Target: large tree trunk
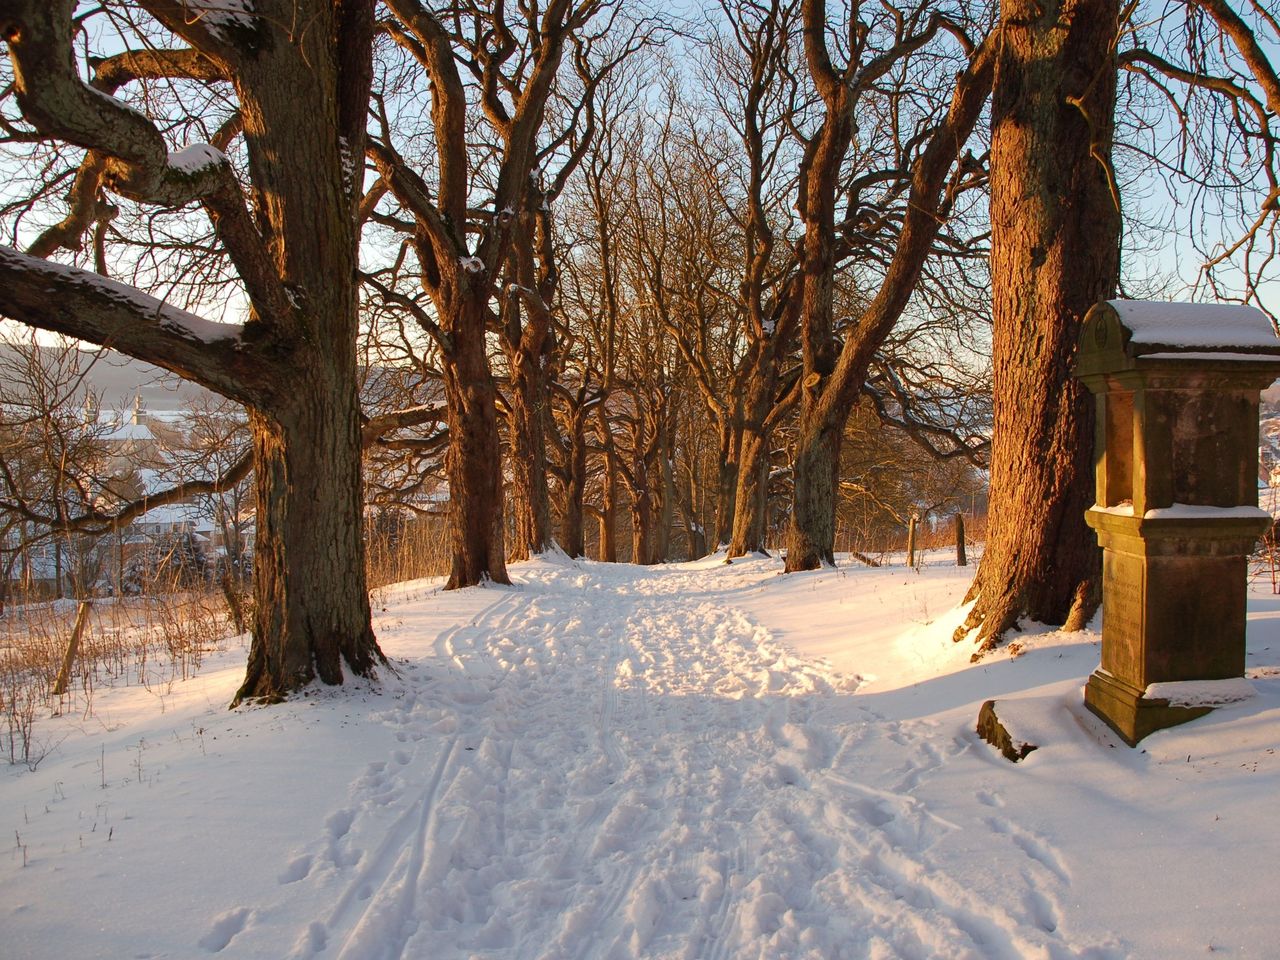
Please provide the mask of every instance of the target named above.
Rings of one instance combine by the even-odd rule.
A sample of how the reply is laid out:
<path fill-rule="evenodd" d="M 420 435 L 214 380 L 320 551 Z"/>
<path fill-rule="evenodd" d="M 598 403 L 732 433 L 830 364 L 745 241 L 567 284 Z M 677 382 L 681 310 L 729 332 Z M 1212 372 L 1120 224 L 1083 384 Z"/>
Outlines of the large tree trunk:
<path fill-rule="evenodd" d="M 739 481 L 740 453 L 742 438 L 742 419 L 734 417 L 721 422 L 719 433 L 719 449 L 720 463 L 717 474 L 715 536 L 716 549 L 729 543 L 733 534 L 737 504 L 736 494 Z"/>
<path fill-rule="evenodd" d="M 801 211 L 806 225 L 801 258 L 801 335 L 804 370 L 795 456 L 793 504 L 787 536 L 786 572 L 808 570 L 834 563 L 834 541 L 837 477 L 841 439 L 850 404 L 834 402 L 831 394 L 842 388 L 832 382 L 838 354 L 833 325 L 836 254 L 835 207 L 839 171 L 852 136 L 853 122 L 846 90 L 825 94 L 827 115 L 816 140 L 805 159 L 813 159 L 802 182 Z M 806 25 L 812 14 L 806 12 Z"/>
<path fill-rule="evenodd" d="M 772 431 L 777 419 L 791 406 L 787 398 L 775 400 L 780 380 L 779 357 L 798 311 L 788 309 L 770 342 L 758 344 L 753 375 L 749 381 L 748 394 L 744 401 L 739 444 L 738 482 L 735 491 L 734 525 L 727 555 L 728 560 L 752 552 L 766 553 L 768 482 L 771 468 L 770 447 Z"/>
<path fill-rule="evenodd" d="M 616 462 L 617 453 L 603 401 L 598 408 L 597 423 L 599 438 L 603 452 L 602 461 L 603 470 L 601 500 L 599 515 L 599 559 L 604 562 L 616 563 L 618 558 L 617 529 L 618 489 L 618 466 Z"/>
<path fill-rule="evenodd" d="M 770 468 L 769 433 L 762 429 L 753 429 L 749 423 L 743 430 L 738 482 L 736 493 L 737 503 L 733 533 L 728 552 L 729 559 L 751 553 L 766 553 L 765 539 L 767 528 L 767 497 Z"/>
<path fill-rule="evenodd" d="M 991 172 L 994 418 L 988 543 L 967 600 L 977 600 L 956 640 L 976 629 L 985 649 L 1022 618 L 1079 628 L 1090 618 L 1100 599 L 1100 552 L 1083 516 L 1093 498 L 1092 454 L 1094 419 L 1088 392 L 1070 376 L 1070 362 L 1084 314 L 1093 304 L 1114 294 L 1118 273 L 1120 215 L 1110 165 L 1115 97 L 1115 46 L 1119 0 L 1006 0 L 1002 12 L 1002 39 L 993 98 Z"/>
<path fill-rule="evenodd" d="M 654 563 L 653 550 L 653 505 L 648 466 L 642 453 L 638 453 L 632 460 L 631 471 L 632 481 L 630 485 L 632 529 L 632 553 L 631 562 L 635 564 L 648 565 Z M 637 449 L 643 449 L 638 441 Z"/>
<path fill-rule="evenodd" d="M 810 173 L 809 219 L 804 243 L 802 303 L 802 336 L 806 380 L 803 386 L 795 452 L 793 504 L 788 531 L 785 571 L 796 572 L 834 564 L 834 542 L 837 482 L 843 427 L 849 412 L 849 405 L 833 402 L 829 380 L 836 367 L 837 345 L 832 335 L 835 255 L 833 183 L 821 190 L 814 172 Z M 820 162 L 838 169 L 838 160 L 825 159 L 820 149 Z M 855 377 L 859 386 L 865 377 L 865 364 L 861 376 Z"/>
<path fill-rule="evenodd" d="M 444 364 L 444 383 L 448 412 L 449 445 L 446 457 L 446 470 L 450 491 L 450 526 L 452 565 L 446 590 L 476 585 L 487 580 L 509 584 L 505 563 L 502 465 L 494 386 L 485 350 L 485 304 L 482 293 L 459 299 L 456 314 L 449 319 L 454 348 L 449 363 Z"/>
<path fill-rule="evenodd" d="M 544 552 L 552 545 L 546 435 L 550 411 L 550 391 L 544 362 L 552 345 L 550 304 L 558 281 L 546 196 L 532 188 L 526 200 L 528 210 L 513 223 L 510 268 L 518 282 L 506 301 L 502 338 L 511 378 L 509 428 L 514 530 L 511 557 L 522 560 Z"/>
<path fill-rule="evenodd" d="M 585 555 L 584 520 L 584 505 L 587 477 L 587 446 L 585 426 L 586 412 L 580 403 L 570 413 L 568 420 L 568 439 L 565 460 L 563 491 L 564 499 L 561 529 L 562 547 L 570 557 L 578 558 Z"/>
<path fill-rule="evenodd" d="M 657 466 L 660 483 L 660 494 L 653 541 L 652 558 L 654 562 L 666 562 L 670 557 L 670 542 L 675 513 L 675 502 L 676 498 L 672 459 L 671 436 L 674 431 L 670 417 L 664 415 L 659 418 L 659 434 L 657 446 L 658 462 Z"/>
<path fill-rule="evenodd" d="M 292 411 L 273 417 L 260 413 L 251 414 L 257 493 L 253 639 L 245 681 L 236 696 L 236 703 L 247 699 L 276 700 L 316 678 L 333 685 L 343 681 L 343 662 L 356 674 L 365 676 L 384 659 L 373 636 L 366 588 L 362 534 L 359 415 L 353 392 L 318 362 L 316 375 L 297 381 Z"/>
<path fill-rule="evenodd" d="M 794 496 L 787 543 L 786 572 L 806 570 L 834 564 L 835 518 L 838 472 L 843 426 L 848 414 L 844 410 L 834 416 L 820 409 L 805 409 L 801 415 L 794 461 Z"/>
<path fill-rule="evenodd" d="M 268 53 L 243 60 L 236 82 L 260 214 L 274 225 L 276 269 L 303 317 L 297 345 L 280 363 L 279 378 L 286 386 L 251 413 L 257 501 L 254 570 L 256 604 L 248 670 L 235 699 L 277 699 L 318 677 L 327 684 L 342 683 L 343 665 L 363 677 L 385 660 L 372 631 L 366 581 L 363 523 L 362 461 L 355 334 L 358 323 L 357 266 L 359 184 L 350 173 L 344 149 L 360 156 L 371 71 L 372 4 L 354 0 L 335 6 L 336 20 L 298 48 L 278 37 Z"/>
<path fill-rule="evenodd" d="M 510 555 L 513 560 L 523 560 L 544 552 L 551 544 L 550 497 L 547 480 L 546 444 L 544 431 L 548 393 L 541 361 L 541 350 L 536 352 L 517 349 L 508 354 L 511 376 L 511 387 L 508 400 L 509 412 L 507 417 L 510 452 L 512 511 L 514 526 Z"/>

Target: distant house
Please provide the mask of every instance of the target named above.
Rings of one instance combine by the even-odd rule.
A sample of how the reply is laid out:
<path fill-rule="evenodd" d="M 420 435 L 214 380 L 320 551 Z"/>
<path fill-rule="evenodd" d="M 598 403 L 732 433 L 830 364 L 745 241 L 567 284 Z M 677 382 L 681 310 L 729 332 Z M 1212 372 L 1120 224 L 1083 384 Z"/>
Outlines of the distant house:
<path fill-rule="evenodd" d="M 4 573 L 6 593 L 20 592 L 28 596 L 60 596 L 84 590 L 113 592 L 125 583 L 126 571 L 143 566 L 153 566 L 172 544 L 181 544 L 187 555 L 194 551 L 207 560 L 211 574 L 222 568 L 221 557 L 228 553 L 240 558 L 252 548 L 252 504 L 241 504 L 239 510 L 204 497 L 152 507 L 122 530 L 100 537 L 40 535 L 29 523 L 13 528 L 0 547 L 8 546 Z M 85 406 L 85 424 L 101 454 L 92 469 L 95 504 L 107 511 L 167 489 L 184 478 L 176 454 L 189 445 L 182 421 L 175 415 L 152 415 L 140 391 L 127 411 L 101 411 L 91 398 Z M 239 541 L 227 548 L 228 532 Z M 28 547 L 20 546 L 23 542 L 37 541 Z"/>

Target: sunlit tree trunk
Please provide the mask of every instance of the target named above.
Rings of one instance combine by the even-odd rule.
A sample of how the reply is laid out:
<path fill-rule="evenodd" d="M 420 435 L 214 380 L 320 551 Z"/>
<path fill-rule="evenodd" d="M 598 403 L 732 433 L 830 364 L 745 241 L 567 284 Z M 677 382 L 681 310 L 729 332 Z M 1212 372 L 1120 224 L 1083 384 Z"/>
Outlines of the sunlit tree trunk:
<path fill-rule="evenodd" d="M 716 548 L 730 543 L 733 534 L 737 502 L 736 495 L 739 482 L 740 450 L 742 439 L 742 424 L 740 418 L 726 418 L 720 425 L 718 441 L 720 462 L 717 471 L 715 537 Z"/>
<path fill-rule="evenodd" d="M 597 424 L 602 451 L 602 488 L 598 519 L 599 529 L 599 559 L 604 562 L 615 563 L 618 558 L 617 530 L 618 490 L 618 477 L 617 454 L 610 425 L 602 402 L 597 412 Z"/>
<path fill-rule="evenodd" d="M 472 586 L 487 580 L 509 584 L 505 563 L 502 463 L 493 380 L 489 368 L 485 342 L 487 292 L 460 297 L 453 313 L 444 319 L 453 350 L 448 363 L 444 365 L 444 384 L 448 410 L 449 445 L 446 457 L 451 503 L 449 514 L 452 555 L 452 567 L 446 590 Z"/>
<path fill-rule="evenodd" d="M 956 640 L 975 630 L 983 647 L 991 646 L 1022 617 L 1079 628 L 1091 617 L 1100 600 L 1100 551 L 1083 515 L 1093 499 L 1092 457 L 1094 418 L 1089 394 L 1070 374 L 1070 362 L 1085 312 L 1096 302 L 1114 295 L 1119 269 L 1120 210 L 1110 163 L 1116 85 L 1115 55 L 1119 0 L 1004 0 L 992 116 L 991 184 L 993 320 L 993 431 L 988 541 L 968 598 L 976 602 Z"/>

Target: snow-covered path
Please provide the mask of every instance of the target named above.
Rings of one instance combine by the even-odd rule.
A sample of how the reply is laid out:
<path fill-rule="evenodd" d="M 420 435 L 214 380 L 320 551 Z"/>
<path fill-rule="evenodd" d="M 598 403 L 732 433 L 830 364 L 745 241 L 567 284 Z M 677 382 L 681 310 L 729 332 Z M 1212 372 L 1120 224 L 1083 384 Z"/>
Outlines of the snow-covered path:
<path fill-rule="evenodd" d="M 976 817 L 936 812 L 916 794 L 920 786 L 973 745 L 970 737 L 943 737 L 926 721 L 896 721 L 872 714 L 852 697 L 858 681 L 789 653 L 726 596 L 711 567 L 649 570 L 563 562 L 532 567 L 520 587 L 483 591 L 472 617 L 423 640 L 422 657 L 403 660 L 391 707 L 371 715 L 394 733 L 389 755 L 372 757 L 318 837 L 282 867 L 278 904 L 247 904 L 218 918 L 202 946 L 232 956 L 272 956 L 291 944 L 294 957 L 385 958 L 768 958 L 1119 957 L 1124 951 L 1072 937 L 1059 907 L 1071 884 L 1070 872 L 1052 846 L 1015 822 L 994 792 L 981 796 Z M 381 626 L 382 636 L 421 629 L 409 619 Z M 280 919 L 314 916 L 290 937 Z"/>

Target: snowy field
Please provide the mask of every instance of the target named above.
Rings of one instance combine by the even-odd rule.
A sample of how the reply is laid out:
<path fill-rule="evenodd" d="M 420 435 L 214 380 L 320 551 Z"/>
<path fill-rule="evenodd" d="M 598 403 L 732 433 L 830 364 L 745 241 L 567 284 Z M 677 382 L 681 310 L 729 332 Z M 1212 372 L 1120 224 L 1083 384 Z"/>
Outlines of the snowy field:
<path fill-rule="evenodd" d="M 219 657 L 191 682 L 96 691 L 93 715 L 42 720 L 36 734 L 53 749 L 36 770 L 0 770 L 0 822 L 10 846 L 0 883 L 0 955 L 8 960 L 48 958 L 531 958 L 601 960 L 628 958 L 1151 958 L 1280 956 L 1280 830 L 1275 829 L 1280 765 L 1280 600 L 1261 586 L 1251 597 L 1249 674 L 1258 696 L 1127 749 L 1081 707 L 1081 684 L 1099 660 L 1096 633 L 1024 635 L 1020 657 L 1002 653 L 977 666 L 949 638 L 969 574 L 934 557 L 924 569 L 845 567 L 783 578 L 774 559 L 637 568 L 548 558 L 513 567 L 517 586 L 443 593 L 435 581 L 401 585 L 379 594 L 377 634 L 396 668 L 376 689 L 319 690 L 288 705 L 226 711 L 243 671 L 243 649 Z M 1043 745 L 1016 767 L 976 738 L 972 728 L 982 699 L 1019 698 Z"/>

